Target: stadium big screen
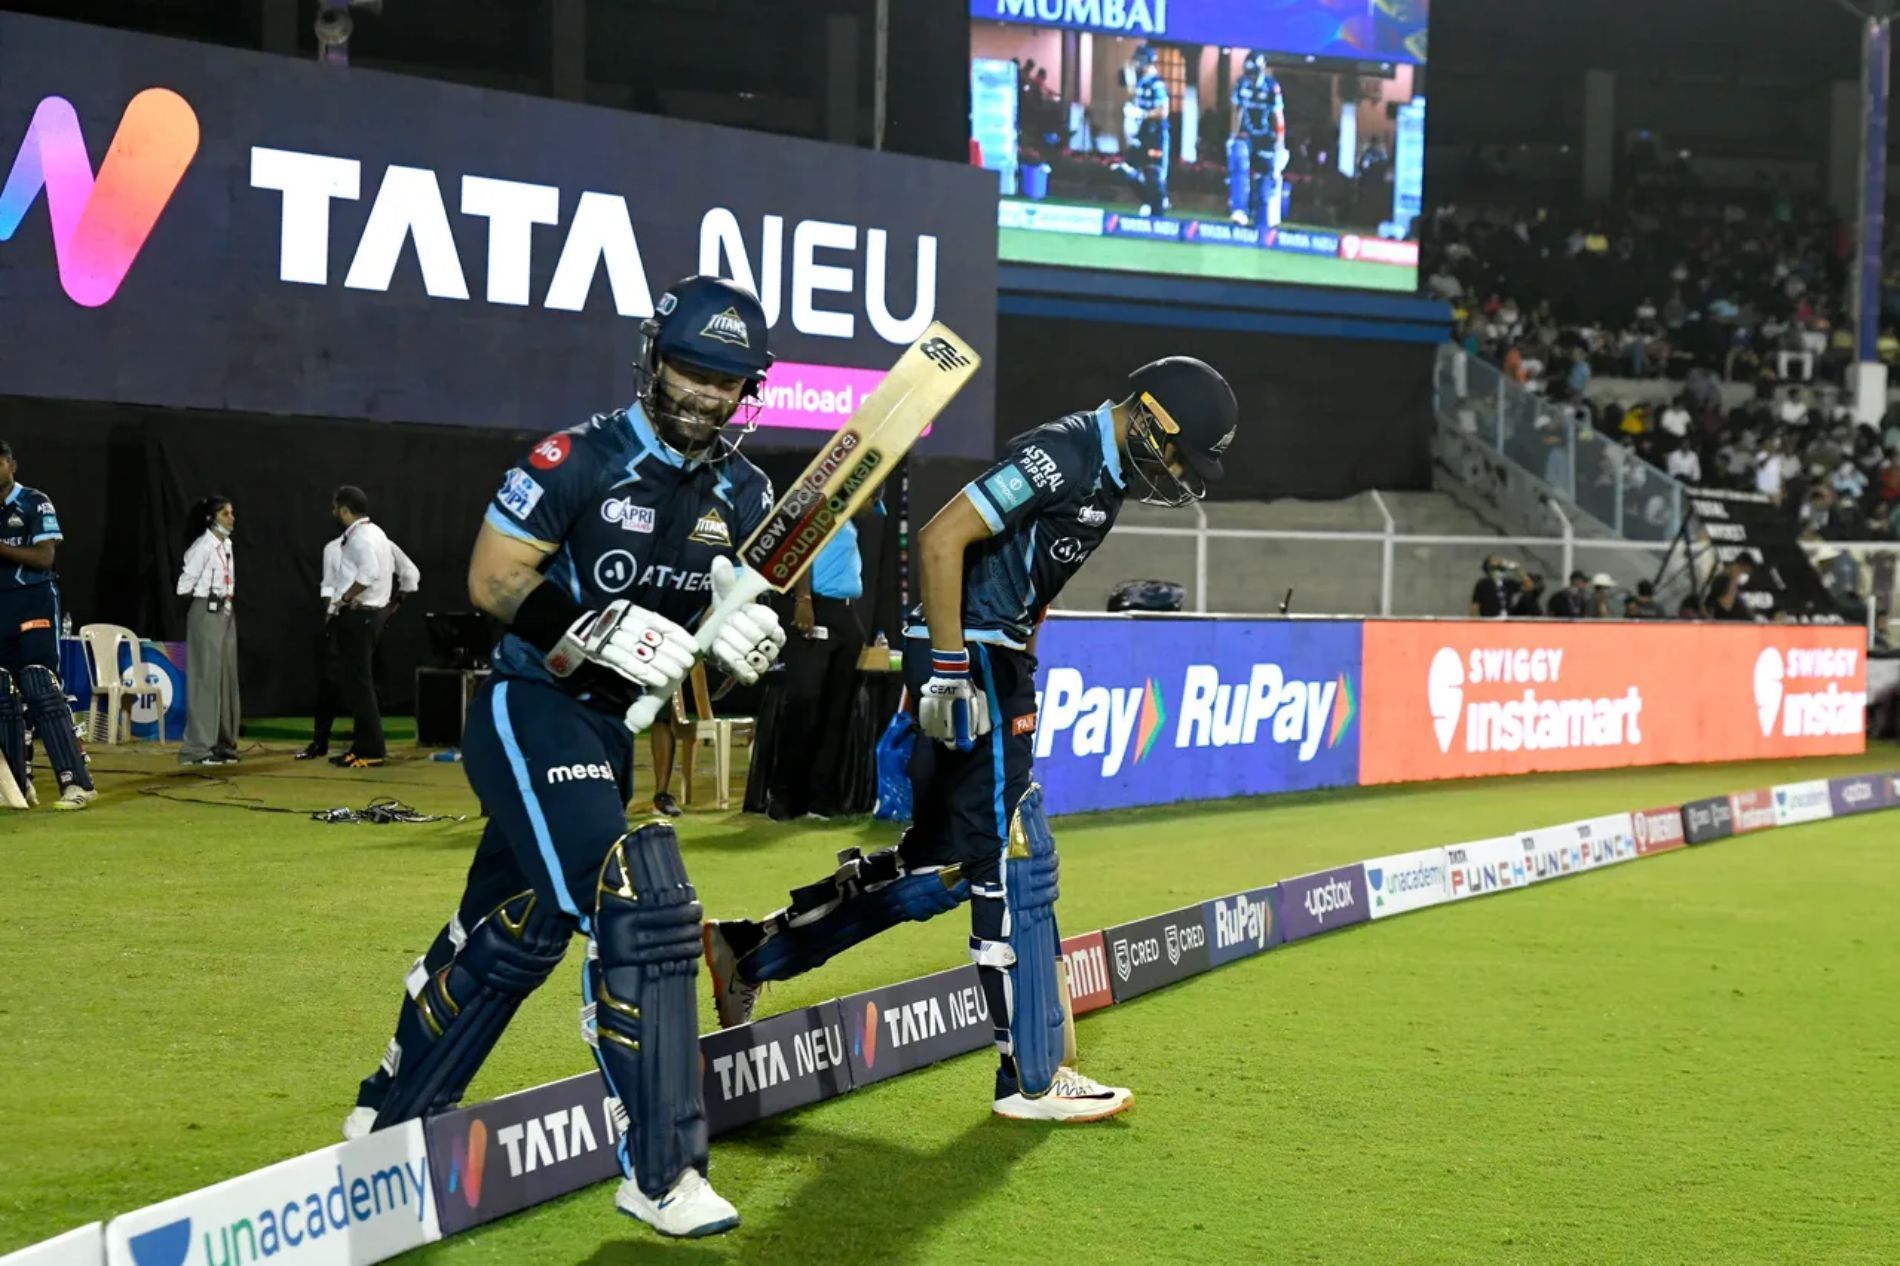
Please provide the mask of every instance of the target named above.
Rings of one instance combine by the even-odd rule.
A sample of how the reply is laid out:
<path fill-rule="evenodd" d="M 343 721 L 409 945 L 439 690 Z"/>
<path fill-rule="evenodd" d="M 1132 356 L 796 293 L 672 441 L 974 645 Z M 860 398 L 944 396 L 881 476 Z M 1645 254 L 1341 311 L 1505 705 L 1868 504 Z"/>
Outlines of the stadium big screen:
<path fill-rule="evenodd" d="M 972 159 L 998 177 L 999 256 L 1005 262 L 1404 291 L 1415 289 L 1423 172 L 1428 0 L 971 0 Z"/>

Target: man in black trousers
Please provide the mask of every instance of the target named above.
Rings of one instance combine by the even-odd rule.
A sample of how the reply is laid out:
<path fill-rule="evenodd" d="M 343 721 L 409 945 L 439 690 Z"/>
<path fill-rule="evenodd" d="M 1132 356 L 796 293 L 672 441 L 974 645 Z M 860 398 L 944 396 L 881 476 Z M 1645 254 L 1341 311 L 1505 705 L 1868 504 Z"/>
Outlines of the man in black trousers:
<path fill-rule="evenodd" d="M 393 549 L 383 530 L 369 519 L 369 499 L 360 488 L 346 485 L 336 490 L 333 505 L 335 516 L 344 529 L 341 537 L 342 577 L 349 583 L 333 600 L 333 621 L 342 697 L 354 716 L 351 750 L 329 759 L 333 765 L 351 769 L 372 768 L 384 764 L 386 749 L 374 679 L 374 653 L 377 637 L 390 607 L 395 584 Z"/>

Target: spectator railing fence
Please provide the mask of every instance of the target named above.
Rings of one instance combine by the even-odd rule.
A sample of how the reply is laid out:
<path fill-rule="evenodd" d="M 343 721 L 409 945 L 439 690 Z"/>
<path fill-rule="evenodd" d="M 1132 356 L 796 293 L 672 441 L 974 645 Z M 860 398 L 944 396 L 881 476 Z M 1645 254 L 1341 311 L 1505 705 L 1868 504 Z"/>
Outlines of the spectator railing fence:
<path fill-rule="evenodd" d="M 1380 531 L 1231 528 L 1210 527 L 1199 503 L 1190 503 L 1195 526 L 1171 527 L 1123 524 L 1113 530 L 1117 538 L 1141 536 L 1193 541 L 1194 579 L 1189 604 L 1195 613 L 1268 614 L 1277 609 L 1269 592 L 1267 606 L 1252 606 L 1227 594 L 1216 608 L 1209 601 L 1210 549 L 1220 542 L 1268 541 L 1301 542 L 1314 546 L 1316 555 L 1335 546 L 1379 547 L 1380 564 L 1376 615 L 1387 617 L 1453 614 L 1447 611 L 1399 610 L 1394 594 L 1396 561 L 1401 547 L 1413 558 L 1434 547 L 1456 547 L 1462 567 L 1468 567 L 1473 553 L 1540 554 L 1560 561 L 1546 570 L 1552 594 L 1572 571 L 1603 569 L 1603 557 L 1617 558 L 1621 574 L 1617 599 L 1634 588 L 1628 576 L 1652 577 L 1662 562 L 1663 542 L 1578 538 L 1560 512 L 1563 536 L 1514 536 L 1400 533 L 1382 499 L 1372 494 L 1386 522 Z M 1870 646 L 1880 625 L 1893 629 L 1896 591 L 1900 586 L 1900 542 L 1826 542 L 1807 545 L 1809 551 L 1838 550 L 1856 557 L 1862 576 L 1855 596 L 1866 603 Z M 1658 593 L 1666 615 L 1673 615 L 1682 593 Z M 1361 616 L 1374 613 L 1363 609 L 1346 609 L 1314 614 Z"/>
<path fill-rule="evenodd" d="M 1627 540 L 1665 543 L 1675 536 L 1681 525 L 1686 488 L 1678 480 L 1638 456 L 1617 437 L 1577 423 L 1573 412 L 1530 391 L 1488 363 L 1449 343 L 1439 348 L 1434 379 L 1434 407 L 1441 424 L 1454 427 L 1541 480 L 1556 493 Z"/>

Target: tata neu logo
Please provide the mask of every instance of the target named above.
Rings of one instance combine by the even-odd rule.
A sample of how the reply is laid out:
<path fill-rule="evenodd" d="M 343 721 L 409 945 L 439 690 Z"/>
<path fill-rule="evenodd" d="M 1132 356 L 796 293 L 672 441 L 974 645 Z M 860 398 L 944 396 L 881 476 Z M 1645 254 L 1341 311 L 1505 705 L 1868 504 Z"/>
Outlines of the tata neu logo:
<path fill-rule="evenodd" d="M 169 89 L 151 88 L 137 94 L 128 104 L 95 177 L 75 107 L 65 98 L 50 95 L 39 102 L 0 194 L 0 242 L 10 241 L 44 189 L 61 287 L 77 305 L 97 308 L 114 298 L 198 150 L 200 135 L 199 121 L 187 101 Z"/>
<path fill-rule="evenodd" d="M 1436 651 L 1427 673 L 1426 702 L 1440 751 L 1449 755 L 1456 746 L 1469 753 L 1559 750 L 1586 747 L 1639 747 L 1643 740 L 1641 721 L 1644 699 L 1635 684 L 1619 695 L 1580 696 L 1563 686 L 1564 660 L 1570 651 L 1555 647 L 1483 647 L 1462 654 L 1448 645 Z"/>
<path fill-rule="evenodd" d="M 1763 737 L 1819 737 L 1860 733 L 1864 725 L 1866 691 L 1851 688 L 1857 680 L 1861 652 L 1852 648 L 1792 648 L 1785 651 L 1772 647 L 1762 650 L 1754 664 L 1753 683 L 1757 718 Z"/>
<path fill-rule="evenodd" d="M 478 1118 L 471 1121 L 466 1135 L 455 1139 L 452 1145 L 451 1169 L 447 1185 L 450 1194 L 459 1194 L 469 1209 L 477 1209 L 480 1204 L 487 1155 L 489 1132 L 485 1122 Z"/>

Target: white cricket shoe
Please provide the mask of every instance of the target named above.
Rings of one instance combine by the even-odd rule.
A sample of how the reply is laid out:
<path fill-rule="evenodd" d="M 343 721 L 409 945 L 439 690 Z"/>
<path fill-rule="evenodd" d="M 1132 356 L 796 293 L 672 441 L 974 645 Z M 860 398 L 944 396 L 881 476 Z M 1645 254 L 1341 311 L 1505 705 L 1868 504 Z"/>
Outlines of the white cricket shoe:
<path fill-rule="evenodd" d="M 65 788 L 58 800 L 54 803 L 53 809 L 63 811 L 74 811 L 86 809 L 97 797 L 98 792 L 72 784 Z M 36 798 L 29 797 L 29 803 L 37 803 Z"/>
<path fill-rule="evenodd" d="M 351 1111 L 342 1124 L 342 1136 L 348 1142 L 367 1136 L 372 1131 L 379 1112 L 374 1108 L 359 1106 Z"/>
<path fill-rule="evenodd" d="M 1144 203 L 1138 206 L 1137 214 L 1142 217 L 1151 217 L 1153 213 L 1151 204 Z"/>
<path fill-rule="evenodd" d="M 1243 210 L 1235 210 L 1231 213 L 1230 220 L 1233 225 L 1239 227 L 1248 227 L 1249 223 L 1249 218 L 1247 212 Z"/>
<path fill-rule="evenodd" d="M 749 1022 L 763 987 L 745 982 L 737 973 L 738 957 L 718 921 L 706 921 L 702 934 L 706 961 L 711 979 L 716 1012 L 721 1028 L 732 1028 Z"/>
<path fill-rule="evenodd" d="M 736 1228 L 741 1221 L 735 1207 L 717 1194 L 698 1169 L 689 1167 L 663 1198 L 655 1202 L 643 1193 L 634 1179 L 623 1180 L 616 1193 L 615 1204 L 620 1211 L 649 1225 L 664 1235 L 681 1238 L 696 1238 L 718 1234 Z"/>
<path fill-rule="evenodd" d="M 1065 1065 L 1057 1070 L 1048 1093 L 1031 1099 L 1018 1091 L 995 1100 L 993 1107 L 995 1114 L 1009 1119 L 1080 1123 L 1097 1121 L 1116 1115 L 1131 1106 L 1134 1097 L 1129 1089 L 1103 1085 Z"/>

